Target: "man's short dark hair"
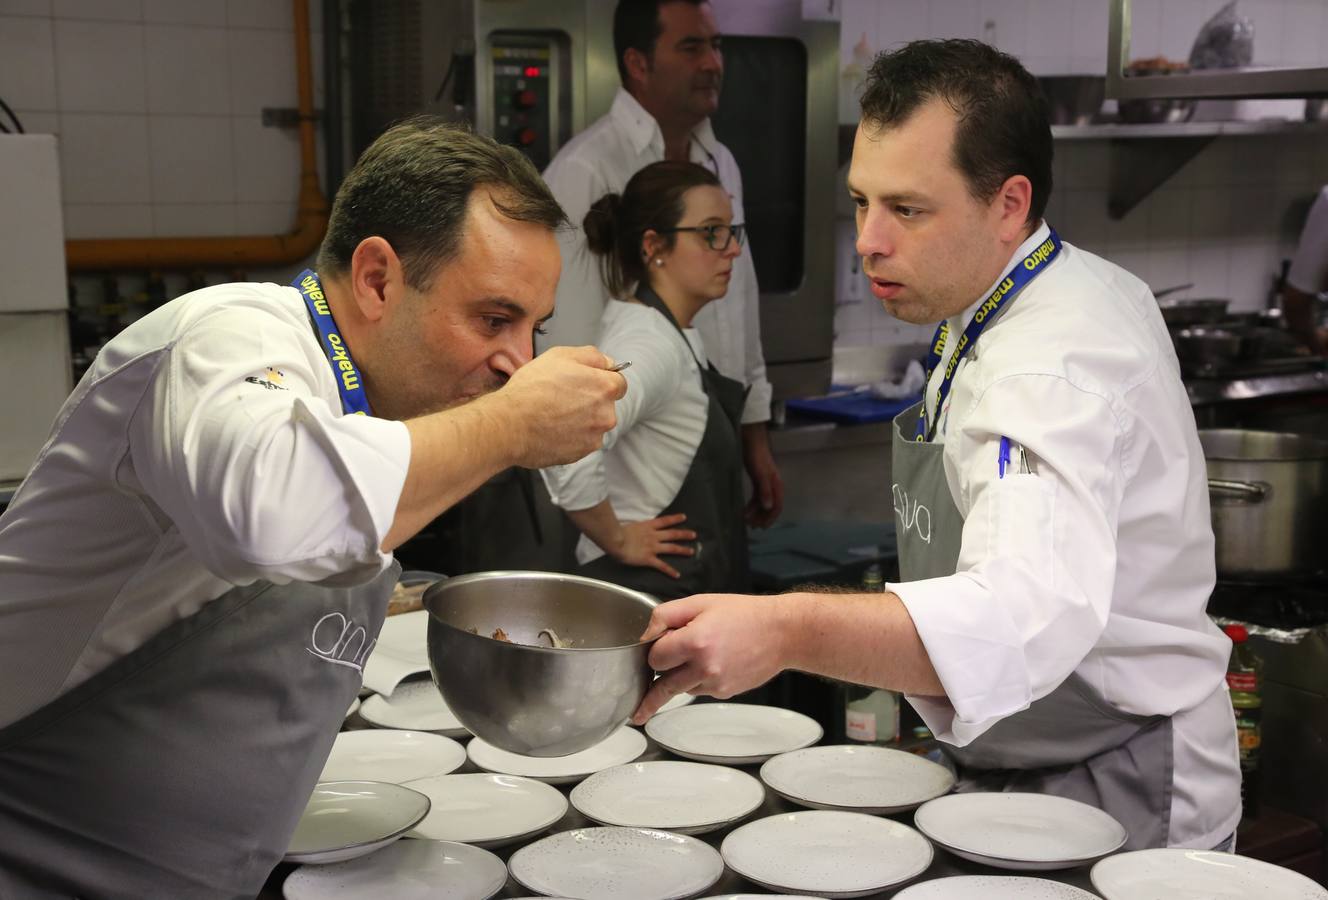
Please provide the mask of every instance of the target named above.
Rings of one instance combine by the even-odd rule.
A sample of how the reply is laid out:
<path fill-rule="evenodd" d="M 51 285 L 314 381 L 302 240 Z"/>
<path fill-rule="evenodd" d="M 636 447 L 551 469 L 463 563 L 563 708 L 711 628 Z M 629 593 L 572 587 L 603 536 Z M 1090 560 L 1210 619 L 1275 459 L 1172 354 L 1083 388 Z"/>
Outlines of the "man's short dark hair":
<path fill-rule="evenodd" d="M 568 223 L 564 212 L 530 161 L 518 151 L 460 126 L 427 116 L 417 116 L 392 126 L 366 149 L 342 183 L 335 199 L 317 261 L 319 272 L 327 277 L 348 272 L 354 250 L 365 239 L 372 236 L 384 237 L 401 259 L 407 284 L 418 290 L 427 290 L 437 269 L 460 253 L 469 201 L 475 188 L 487 188 L 498 211 L 516 221 L 537 223 L 553 230 Z"/>
<path fill-rule="evenodd" d="M 988 202 L 1010 176 L 1025 175 L 1033 187 L 1028 222 L 1037 222 L 1043 216 L 1052 188 L 1053 145 L 1047 101 L 1037 81 L 1018 60 L 977 40 L 913 41 L 897 51 L 879 54 L 870 69 L 861 102 L 863 126 L 879 129 L 902 125 L 914 112 L 933 99 L 945 100 L 958 116 L 952 161 L 965 177 L 974 198 Z"/>
<path fill-rule="evenodd" d="M 635 49 L 653 63 L 653 53 L 657 41 L 663 32 L 659 11 L 662 6 L 672 2 L 687 2 L 697 6 L 709 0 L 619 0 L 614 12 L 613 29 L 614 50 L 621 82 L 625 87 L 629 81 L 624 56 L 627 49 Z"/>

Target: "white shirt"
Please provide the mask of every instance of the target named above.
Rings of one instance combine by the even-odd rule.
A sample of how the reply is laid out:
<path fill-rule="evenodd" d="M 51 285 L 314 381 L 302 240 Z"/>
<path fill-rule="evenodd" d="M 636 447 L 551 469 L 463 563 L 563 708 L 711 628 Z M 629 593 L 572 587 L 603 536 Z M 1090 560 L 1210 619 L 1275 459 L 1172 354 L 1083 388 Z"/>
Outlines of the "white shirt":
<path fill-rule="evenodd" d="M 575 227 L 559 232 L 563 266 L 557 291 L 555 313 L 547 327 L 546 346 L 588 344 L 594 341 L 601 313 L 610 298 L 601 278 L 597 258 L 587 249 L 582 222 L 591 205 L 605 194 L 623 191 L 631 176 L 647 165 L 664 159 L 664 140 L 656 120 L 626 91 L 619 88 L 609 112 L 575 137 L 561 149 L 542 175 Z M 749 244 L 734 261 L 728 294 L 706 305 L 693 320 L 711 353 L 710 360 L 722 374 L 750 387 L 742 415 L 742 424 L 766 421 L 770 418 L 771 387 L 767 379 L 760 338 L 759 293 Z M 691 160 L 714 171 L 731 198 L 735 223 L 744 223 L 741 176 L 731 152 L 716 139 L 708 119 L 692 133 Z"/>
<path fill-rule="evenodd" d="M 1300 236 L 1298 246 L 1287 275 L 1287 283 L 1303 293 L 1314 295 L 1328 288 L 1328 187 L 1323 187 L 1312 206 Z"/>
<path fill-rule="evenodd" d="M 909 697 L 937 738 L 963 747 L 1003 718 L 1024 709 L 1077 671 L 1112 706 L 1129 714 L 1172 715 L 1175 776 L 1169 843 L 1209 849 L 1233 832 L 1240 815 L 1234 786 L 1240 784 L 1233 717 L 1224 679 L 1231 643 L 1205 614 L 1215 580 L 1215 564 L 1204 458 L 1177 361 L 1156 302 L 1143 282 L 1097 256 L 1068 244 L 985 331 L 958 367 L 936 440 L 943 441 L 946 481 L 964 522 L 957 574 L 891 586 L 910 613 L 946 692 L 946 699 Z M 996 480 L 1000 436 L 1026 447 L 1034 475 Z M 948 357 L 981 301 L 951 323 Z M 1020 260 L 1049 235 L 1045 223 L 1011 258 Z M 933 405 L 943 362 L 928 387 Z"/>
<path fill-rule="evenodd" d="M 632 366 L 622 372 L 628 383 L 626 395 L 616 403 L 617 426 L 606 434 L 604 446 L 575 463 L 541 470 L 554 504 L 572 511 L 590 508 L 608 498 L 619 521 L 644 521 L 659 515 L 675 498 L 691 466 L 707 425 L 708 405 L 696 359 L 706 359 L 703 340 L 695 328 L 684 328 L 687 342 L 661 313 L 638 303 L 613 301 L 604 308 L 599 345 L 612 358 L 632 361 Z M 601 548 L 583 534 L 576 548 L 578 563 L 585 564 L 605 554 Z"/>
<path fill-rule="evenodd" d="M 61 409 L 52 432 L 0 524 L 0 726 L 15 721 L 57 697 L 234 586 L 257 581 L 355 583 L 373 578 L 392 558 L 378 549 L 393 520 L 410 457 L 410 437 L 404 424 L 365 416 L 343 416 L 335 379 L 297 290 L 270 284 L 227 284 L 192 292 L 141 318 L 109 342 Z"/>

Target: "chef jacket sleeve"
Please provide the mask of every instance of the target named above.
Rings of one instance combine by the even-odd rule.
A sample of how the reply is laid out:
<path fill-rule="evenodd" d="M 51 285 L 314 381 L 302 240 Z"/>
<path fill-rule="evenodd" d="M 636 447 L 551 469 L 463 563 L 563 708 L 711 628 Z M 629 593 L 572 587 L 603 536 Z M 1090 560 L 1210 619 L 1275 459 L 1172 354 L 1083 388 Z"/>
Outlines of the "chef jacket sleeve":
<path fill-rule="evenodd" d="M 136 479 L 210 571 L 237 585 L 257 581 L 355 583 L 371 578 L 392 559 L 379 549 L 393 519 L 410 460 L 410 436 L 404 424 L 362 415 L 343 415 L 320 396 L 307 349 L 293 324 L 245 310 L 229 309 L 203 316 L 168 348 L 130 424 L 130 451 Z"/>
<path fill-rule="evenodd" d="M 657 331 L 649 329 L 635 329 L 608 337 L 601 349 L 615 359 L 630 360 L 633 364 L 622 372 L 627 382 L 626 394 L 615 403 L 617 425 L 605 435 L 603 447 L 572 464 L 540 470 L 553 502 L 561 508 L 572 511 L 584 510 L 597 505 L 609 496 L 604 454 L 639 422 L 648 419 L 676 393 L 684 376 L 696 377 L 694 371 L 689 371 L 687 352 L 671 340 L 661 340 Z"/>
<path fill-rule="evenodd" d="M 1287 276 L 1287 282 L 1302 293 L 1315 294 L 1328 288 L 1328 186 L 1321 190 L 1312 207 L 1302 230 L 1297 249 Z"/>
<path fill-rule="evenodd" d="M 749 387 L 741 417 L 741 425 L 769 421 L 772 396 L 772 388 L 768 380 L 761 341 L 759 287 L 753 261 L 753 251 L 749 242 L 734 262 L 734 267 L 741 267 L 747 271 L 745 277 L 733 280 L 742 285 L 742 295 L 732 298 L 727 302 L 740 301 L 744 323 L 743 334 L 744 340 L 743 383 Z M 735 222 L 745 222 L 745 215 L 740 193 L 733 197 Z"/>
<path fill-rule="evenodd" d="M 577 157 L 556 160 L 542 176 L 569 218 L 570 225 L 558 231 L 557 236 L 562 262 L 562 271 L 557 285 L 554 316 L 546 325 L 547 336 L 540 340 L 541 347 L 590 345 L 594 343 L 598 333 L 600 316 L 609 297 L 600 272 L 598 257 L 589 251 L 582 223 L 592 204 L 610 191 L 607 182 L 595 168 Z"/>
<path fill-rule="evenodd" d="M 1055 375 L 1023 374 L 999 379 L 983 392 L 956 433 L 946 433 L 946 477 L 964 520 L 957 574 L 890 586 L 908 610 L 946 693 L 944 698 L 909 697 L 937 738 L 957 746 L 966 745 L 1001 719 L 1022 710 L 1057 687 L 1091 651 L 1105 627 L 1112 597 L 1116 559 L 1115 536 L 1123 489 L 1119 429 L 1108 400 Z M 997 457 L 1002 434 L 1026 448 L 1034 472 L 1020 475 L 1017 454 L 1004 478 L 998 478 Z"/>

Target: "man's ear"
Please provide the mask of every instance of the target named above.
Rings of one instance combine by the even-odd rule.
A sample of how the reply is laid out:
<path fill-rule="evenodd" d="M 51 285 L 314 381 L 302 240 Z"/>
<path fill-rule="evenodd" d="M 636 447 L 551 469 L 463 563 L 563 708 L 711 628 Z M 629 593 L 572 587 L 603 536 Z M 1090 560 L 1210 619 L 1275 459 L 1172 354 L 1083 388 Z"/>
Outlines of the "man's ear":
<path fill-rule="evenodd" d="M 623 55 L 623 62 L 630 82 L 624 86 L 630 91 L 645 83 L 652 69 L 651 59 L 645 54 L 634 48 L 628 48 Z"/>
<path fill-rule="evenodd" d="M 351 260 L 351 285 L 353 297 L 361 315 L 368 321 L 375 322 L 381 319 L 389 297 L 399 291 L 405 282 L 400 260 L 391 245 L 382 237 L 372 236 L 361 241 L 354 251 Z"/>
<path fill-rule="evenodd" d="M 1014 241 L 1022 235 L 1028 223 L 1028 219 L 1032 204 L 1032 186 L 1030 181 L 1025 175 L 1012 175 L 1000 188 L 994 201 L 999 217 L 1000 237 L 1006 241 Z"/>

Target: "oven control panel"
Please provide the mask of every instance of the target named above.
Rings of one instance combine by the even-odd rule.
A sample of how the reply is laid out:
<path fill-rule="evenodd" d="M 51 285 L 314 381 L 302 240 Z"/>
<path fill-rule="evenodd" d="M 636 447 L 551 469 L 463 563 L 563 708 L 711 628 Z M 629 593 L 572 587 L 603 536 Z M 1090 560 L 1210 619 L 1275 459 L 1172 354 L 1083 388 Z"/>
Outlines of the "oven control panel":
<path fill-rule="evenodd" d="M 506 40 L 495 40 L 491 47 L 493 137 L 500 142 L 517 147 L 531 159 L 538 170 L 544 170 L 557 150 L 555 113 L 557 99 L 554 95 L 554 76 L 555 55 L 551 44 L 526 36 Z"/>

